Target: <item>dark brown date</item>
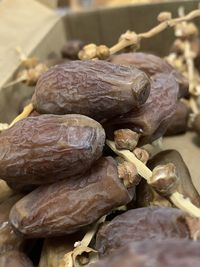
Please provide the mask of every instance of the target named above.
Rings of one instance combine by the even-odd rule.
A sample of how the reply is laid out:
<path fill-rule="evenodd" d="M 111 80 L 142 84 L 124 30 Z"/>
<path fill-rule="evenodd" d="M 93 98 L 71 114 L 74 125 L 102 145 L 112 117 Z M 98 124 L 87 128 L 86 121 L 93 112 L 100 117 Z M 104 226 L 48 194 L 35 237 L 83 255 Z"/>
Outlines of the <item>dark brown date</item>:
<path fill-rule="evenodd" d="M 45 74 L 41 76 L 38 82 L 32 99 L 34 107 L 39 113 L 64 114 L 72 113 L 73 114 L 81 114 L 86 115 L 95 119 L 100 120 L 116 116 L 127 112 L 136 106 L 138 106 L 146 102 L 150 92 L 150 83 L 147 75 L 143 72 L 135 68 L 119 66 L 103 61 L 73 61 L 67 64 L 58 65 L 49 69 Z"/>
<path fill-rule="evenodd" d="M 28 257 L 22 252 L 16 250 L 12 250 L 0 256 L 0 266 L 3 267 L 34 267 L 32 263 Z"/>
<path fill-rule="evenodd" d="M 173 163 L 176 167 L 176 171 L 178 178 L 179 176 L 179 181 L 177 189 L 178 192 L 182 194 L 186 197 L 189 197 L 193 204 L 199 207 L 200 207 L 200 197 L 196 189 L 193 184 L 188 168 L 179 152 L 175 150 L 166 150 L 159 153 L 152 158 L 148 163 L 148 167 L 152 170 L 157 166 L 160 165 L 164 165 L 169 163 Z"/>
<path fill-rule="evenodd" d="M 189 85 L 188 81 L 179 71 L 175 69 L 163 59 L 157 56 L 151 54 L 143 53 L 139 52 L 141 53 L 136 52 L 138 53 L 126 53 L 117 55 L 113 55 L 110 60 L 112 63 L 117 64 L 128 66 L 134 66 L 148 74 L 150 76 L 152 76 L 159 73 L 164 73 L 168 74 L 172 73 L 173 76 L 179 85 L 179 98 L 184 97 L 189 95 L 188 89 Z"/>
<path fill-rule="evenodd" d="M 183 212 L 177 209 L 171 208 L 147 207 L 149 208 L 142 208 L 130 210 L 116 217 L 109 223 L 101 227 L 97 235 L 96 242 L 96 248 L 99 252 L 101 256 L 107 255 L 111 253 L 115 250 L 131 242 L 141 241 L 145 239 L 155 239 L 164 240 L 167 238 L 190 238 L 190 234 L 186 224 L 184 220 L 184 216 Z"/>
<path fill-rule="evenodd" d="M 83 48 L 84 44 L 84 42 L 80 40 L 70 40 L 62 47 L 61 51 L 62 57 L 65 58 L 73 60 L 79 59 L 78 56 L 79 51 Z"/>
<path fill-rule="evenodd" d="M 165 240 L 147 240 L 139 242 L 135 242 L 131 243 L 125 247 L 118 250 L 112 255 L 96 263 L 91 265 L 91 267 L 154 267 L 199 267 L 200 257 L 200 243 L 187 240 L 173 239 L 167 239 Z"/>
<path fill-rule="evenodd" d="M 158 74 L 152 77 L 152 82 L 150 95 L 146 103 L 141 106 L 141 107 L 133 109 L 129 112 L 114 119 L 109 120 L 105 125 L 106 130 L 109 136 L 117 129 L 129 129 L 142 134 L 138 143 L 143 144 L 149 143 L 160 137 L 165 133 L 173 115 L 174 115 L 176 108 L 178 88 L 178 85 L 171 74 Z"/>
<path fill-rule="evenodd" d="M 166 136 L 170 136 L 185 133 L 188 129 L 188 121 L 191 110 L 186 104 L 180 101 L 178 101 L 175 114 L 173 116 L 171 119 L 171 121 L 168 126 L 167 130 L 165 134 Z"/>
<path fill-rule="evenodd" d="M 10 214 L 10 221 L 16 230 L 31 238 L 39 237 L 58 236 L 74 232 L 91 223 L 95 222 L 96 220 L 119 206 L 127 204 L 132 198 L 118 177 L 117 166 L 115 160 L 110 157 L 107 158 L 101 158 L 90 170 L 87 174 L 79 179 L 68 179 L 53 184 L 41 186 L 16 203 Z"/>
<path fill-rule="evenodd" d="M 105 134 L 101 125 L 95 121 L 87 117 L 80 115 L 66 115 L 62 116 L 56 115 L 43 115 L 35 117 L 31 117 L 21 120 L 9 129 L 0 134 L 0 170 L 1 178 L 9 182 L 29 184 L 44 184 L 74 176 L 82 175 L 101 155 L 105 139 Z"/>

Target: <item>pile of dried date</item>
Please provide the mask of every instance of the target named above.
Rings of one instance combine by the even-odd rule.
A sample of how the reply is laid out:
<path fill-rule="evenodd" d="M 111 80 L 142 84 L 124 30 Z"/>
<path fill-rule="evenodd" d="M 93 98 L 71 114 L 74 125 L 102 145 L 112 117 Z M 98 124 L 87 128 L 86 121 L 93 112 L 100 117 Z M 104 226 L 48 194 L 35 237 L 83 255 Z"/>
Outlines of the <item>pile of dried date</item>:
<path fill-rule="evenodd" d="M 2 125 L 0 136 L 0 198 L 0 267 L 84 267 L 88 266 L 95 267 L 171 267 L 198 267 L 200 260 L 200 197 L 193 184 L 187 167 L 178 151 L 168 150 L 153 153 L 155 142 L 166 134 L 170 135 L 182 133 L 188 129 L 188 122 L 191 111 L 189 103 L 190 96 L 188 77 L 158 56 L 145 53 L 131 52 L 112 55 L 105 46 L 97 47 L 91 43 L 89 52 L 96 50 L 91 59 L 106 52 L 107 60 L 78 60 L 78 54 L 83 55 L 85 47 L 81 41 L 71 41 L 63 48 L 62 55 L 68 60 L 62 64 L 48 64 L 37 76 L 32 85 L 36 83 L 35 92 L 22 113 L 9 125 Z M 33 59 L 26 59 L 26 71 L 33 70 L 37 65 Z M 23 112 L 27 113 L 26 119 Z"/>

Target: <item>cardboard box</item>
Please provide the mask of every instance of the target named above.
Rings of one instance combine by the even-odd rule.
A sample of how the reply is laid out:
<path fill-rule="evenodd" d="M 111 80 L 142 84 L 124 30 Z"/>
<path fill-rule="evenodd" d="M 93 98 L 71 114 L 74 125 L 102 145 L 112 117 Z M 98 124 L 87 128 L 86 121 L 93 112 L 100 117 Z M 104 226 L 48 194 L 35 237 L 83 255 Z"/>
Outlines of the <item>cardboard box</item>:
<path fill-rule="evenodd" d="M 11 79 L 16 71 L 19 67 L 20 63 L 18 56 L 15 49 L 18 45 L 28 55 L 33 55 L 43 59 L 47 57 L 51 52 L 59 53 L 60 49 L 65 42 L 70 39 L 81 39 L 89 43 L 93 42 L 97 44 L 105 44 L 109 46 L 113 45 L 117 40 L 120 35 L 129 29 L 138 32 L 142 32 L 147 30 L 157 24 L 156 18 L 160 11 L 170 11 L 176 17 L 178 7 L 184 6 L 186 13 L 198 7 L 198 1 L 175 1 L 168 3 L 152 4 L 132 6 L 126 6 L 118 8 L 101 9 L 85 12 L 72 13 L 68 12 L 64 15 L 60 15 L 34 0 L 29 1 L 25 0 L 4 0 L 0 5 L 0 15 L 1 19 L 0 30 L 0 36 L 1 40 L 0 45 L 0 122 L 10 122 L 17 114 L 19 104 L 22 98 L 26 96 L 31 96 L 34 89 L 21 84 L 10 88 L 2 89 L 2 86 Z M 164 138 L 164 148 L 173 148 L 179 150 L 187 164 L 192 175 L 193 181 L 198 191 L 200 192 L 200 172 L 199 168 L 200 148 L 200 140 L 191 133 L 177 137 Z M 169 29 L 153 38 L 148 40 L 143 41 L 141 50 L 155 53 L 162 56 L 168 54 L 170 46 L 173 40 L 173 30 Z M 195 22 L 200 26 L 200 21 L 198 18 Z"/>

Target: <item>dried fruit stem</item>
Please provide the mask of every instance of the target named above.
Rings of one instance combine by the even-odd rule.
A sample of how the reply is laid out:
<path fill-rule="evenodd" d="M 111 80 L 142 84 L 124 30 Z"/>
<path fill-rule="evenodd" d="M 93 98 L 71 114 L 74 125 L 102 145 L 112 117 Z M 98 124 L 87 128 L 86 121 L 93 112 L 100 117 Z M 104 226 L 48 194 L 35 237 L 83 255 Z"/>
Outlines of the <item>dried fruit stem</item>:
<path fill-rule="evenodd" d="M 26 107 L 25 105 L 23 112 L 16 117 L 11 123 L 9 127 L 11 127 L 17 122 L 29 116 L 29 115 L 33 110 L 33 106 L 31 102 L 30 105 L 29 103 Z"/>
<path fill-rule="evenodd" d="M 139 160 L 136 158 L 134 154 L 127 150 L 117 150 L 113 141 L 107 140 L 106 143 L 116 154 L 122 157 L 126 160 L 131 162 L 135 164 L 136 167 L 138 172 L 142 177 L 146 179 L 148 184 L 150 184 L 151 183 L 152 171 L 145 165 Z M 169 197 L 175 206 L 186 212 L 192 216 L 200 218 L 200 209 L 193 205 L 189 199 L 190 198 L 185 199 L 183 195 L 177 192 L 175 192 Z"/>
<path fill-rule="evenodd" d="M 133 46 L 136 50 L 140 45 L 141 40 L 144 39 L 150 38 L 158 34 L 163 31 L 169 27 L 174 27 L 181 22 L 183 22 L 191 20 L 199 16 L 200 16 L 200 10 L 198 9 L 194 10 L 186 15 L 182 17 L 177 18 L 173 18 L 173 19 L 168 16 L 164 19 L 167 19 L 163 21 L 158 25 L 146 32 L 138 34 L 134 32 L 128 31 L 124 34 L 122 34 L 118 42 L 113 46 L 109 49 L 110 53 L 110 55 L 114 54 L 125 48 L 129 46 Z M 94 58 L 98 57 L 97 53 L 92 57 Z M 88 58 L 86 56 L 84 59 Z"/>

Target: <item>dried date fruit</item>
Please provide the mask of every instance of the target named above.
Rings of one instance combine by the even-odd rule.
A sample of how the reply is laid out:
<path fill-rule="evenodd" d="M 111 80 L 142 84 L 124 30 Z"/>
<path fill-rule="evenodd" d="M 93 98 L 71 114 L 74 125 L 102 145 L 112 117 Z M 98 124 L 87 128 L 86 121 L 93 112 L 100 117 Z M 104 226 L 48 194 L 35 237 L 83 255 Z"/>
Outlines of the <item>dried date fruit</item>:
<path fill-rule="evenodd" d="M 168 126 L 165 136 L 169 136 L 174 135 L 185 133 L 188 129 L 188 124 L 189 116 L 191 112 L 191 110 L 188 105 L 180 101 L 178 101 L 175 114 L 173 116 L 171 119 L 171 121 Z"/>
<path fill-rule="evenodd" d="M 73 60 L 79 59 L 78 56 L 79 51 L 83 48 L 84 44 L 84 42 L 80 40 L 70 40 L 62 47 L 61 51 L 62 57 L 65 58 Z"/>
<path fill-rule="evenodd" d="M 87 174 L 78 179 L 69 179 L 57 182 L 53 184 L 41 186 L 16 203 L 10 214 L 10 221 L 16 230 L 31 238 L 40 237 L 57 236 L 74 232 L 91 223 L 95 222 L 96 220 L 119 206 L 127 204 L 131 200 L 131 196 L 118 177 L 117 163 L 110 157 L 106 158 L 102 158 L 91 168 Z"/>
<path fill-rule="evenodd" d="M 117 55 L 113 55 L 110 60 L 112 63 L 117 64 L 128 66 L 134 66 L 148 74 L 150 76 L 154 76 L 155 74 L 162 73 L 169 74 L 171 73 L 179 85 L 179 98 L 184 97 L 189 95 L 188 89 L 189 85 L 188 81 L 179 71 L 175 69 L 168 63 L 163 59 L 157 56 L 150 54 L 138 52 L 133 52 L 135 53 L 124 53 Z"/>
<path fill-rule="evenodd" d="M 141 134 L 139 141 L 139 145 L 145 144 L 151 142 L 160 137 L 165 133 L 173 115 L 174 115 L 176 108 L 178 89 L 178 85 L 171 74 L 158 74 L 152 77 L 151 91 L 146 103 L 138 108 L 133 109 L 129 112 L 125 114 L 110 120 L 105 124 L 106 131 L 109 136 L 117 129 L 130 129 Z"/>
<path fill-rule="evenodd" d="M 18 194 L 9 198 L 2 203 L 0 205 L 0 254 L 1 254 L 14 249 L 19 249 L 22 245 L 24 241 L 25 240 L 21 237 L 15 234 L 9 222 L 9 214 L 12 207 L 19 199 L 23 197 L 23 195 L 22 194 Z"/>
<path fill-rule="evenodd" d="M 152 243 L 152 240 L 147 240 L 139 242 L 135 242 L 131 243 L 124 247 L 118 250 L 112 255 L 96 263 L 91 265 L 91 267 L 139 267 L 170 267 L 174 266 L 179 267 L 199 267 L 200 257 L 200 243 L 186 240 L 174 239 L 167 239 L 165 240 L 154 240 Z"/>
<path fill-rule="evenodd" d="M 85 116 L 79 115 L 42 115 L 40 116 L 27 118 L 20 121 L 10 128 L 1 133 L 0 138 L 0 168 L 1 178 L 10 182 L 17 182 L 27 184 L 42 184 L 60 180 L 69 177 L 81 175 L 90 168 L 93 163 L 101 156 L 105 140 L 105 134 L 101 125 L 95 121 Z"/>
<path fill-rule="evenodd" d="M 142 104 L 147 100 L 150 92 L 150 83 L 147 75 L 143 72 L 135 68 L 119 66 L 103 61 L 72 61 L 72 62 L 50 68 L 38 81 L 32 100 L 34 108 L 40 113 L 63 114 L 69 113 L 86 115 L 95 119 L 100 120 L 116 116 L 127 112 L 133 108 Z"/>
<path fill-rule="evenodd" d="M 22 252 L 16 250 L 12 250 L 0 256 L 0 266 L 3 267 L 34 267 L 32 263 L 28 257 Z"/>
<path fill-rule="evenodd" d="M 141 241 L 145 239 L 154 239 L 164 240 L 167 238 L 190 238 L 190 233 L 187 227 L 187 223 L 185 221 L 183 212 L 177 209 L 171 208 L 149 207 L 145 208 L 142 208 L 130 210 L 116 217 L 110 222 L 101 227 L 97 234 L 96 241 L 96 248 L 99 252 L 101 256 L 104 256 L 110 254 L 117 249 L 131 242 Z"/>
<path fill-rule="evenodd" d="M 169 163 L 173 163 L 176 167 L 176 171 L 177 175 L 179 178 L 179 182 L 178 184 L 177 191 L 182 194 L 186 197 L 190 198 L 191 202 L 198 207 L 200 207 L 200 197 L 196 189 L 193 184 L 189 171 L 179 152 L 175 150 L 166 150 L 161 152 L 156 155 L 148 162 L 148 166 L 151 169 L 155 168 L 158 165 L 164 165 Z"/>

